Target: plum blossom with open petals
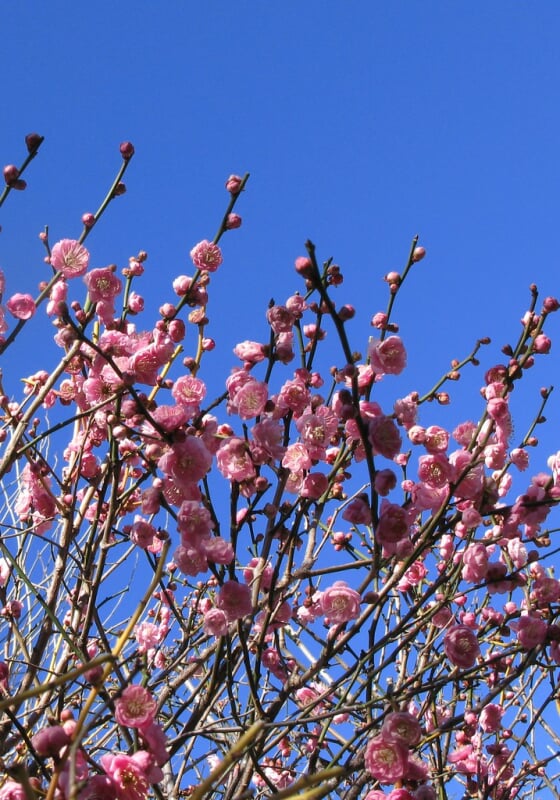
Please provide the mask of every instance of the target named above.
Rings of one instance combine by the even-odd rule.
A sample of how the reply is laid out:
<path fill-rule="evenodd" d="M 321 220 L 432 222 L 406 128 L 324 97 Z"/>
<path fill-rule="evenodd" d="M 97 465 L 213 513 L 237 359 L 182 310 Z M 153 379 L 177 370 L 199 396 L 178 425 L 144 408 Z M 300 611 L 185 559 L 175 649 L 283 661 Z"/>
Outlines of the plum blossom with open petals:
<path fill-rule="evenodd" d="M 56 243 L 52 248 L 50 261 L 55 270 L 59 270 L 67 278 L 72 278 L 84 275 L 88 268 L 90 255 L 88 250 L 76 240 L 64 239 Z"/>
<path fill-rule="evenodd" d="M 140 685 L 129 685 L 124 690 L 119 698 L 115 701 L 115 718 L 118 724 L 128 727 L 137 728 L 141 728 L 154 722 L 157 707 L 157 703 L 149 691 Z"/>
<path fill-rule="evenodd" d="M 401 742 L 394 739 L 385 738 L 382 734 L 369 740 L 365 750 L 365 767 L 374 777 L 382 783 L 393 783 L 404 776 L 408 760 L 408 748 Z"/>
<path fill-rule="evenodd" d="M 84 280 L 88 289 L 91 302 L 109 301 L 113 300 L 120 292 L 122 288 L 122 281 L 114 274 L 114 270 L 109 267 L 92 270 L 84 276 Z"/>
<path fill-rule="evenodd" d="M 361 599 L 359 593 L 349 587 L 345 581 L 336 581 L 332 586 L 324 590 L 321 594 L 320 600 L 322 612 L 328 619 L 331 624 L 337 624 L 346 622 L 359 616 Z"/>
<path fill-rule="evenodd" d="M 480 653 L 480 647 L 476 635 L 470 628 L 465 625 L 455 625 L 448 630 L 444 638 L 444 649 L 447 656 L 454 665 L 464 669 L 474 666 L 476 660 Z"/>
<path fill-rule="evenodd" d="M 401 373 L 406 366 L 406 352 L 401 339 L 397 336 L 390 336 L 382 341 L 372 339 L 369 344 L 368 353 L 371 365 L 378 375 L 392 374 L 397 375 Z"/>
<path fill-rule="evenodd" d="M 220 248 L 215 244 L 207 240 L 203 240 L 193 247 L 190 253 L 191 258 L 196 267 L 207 272 L 215 272 L 221 264 L 223 260 Z"/>

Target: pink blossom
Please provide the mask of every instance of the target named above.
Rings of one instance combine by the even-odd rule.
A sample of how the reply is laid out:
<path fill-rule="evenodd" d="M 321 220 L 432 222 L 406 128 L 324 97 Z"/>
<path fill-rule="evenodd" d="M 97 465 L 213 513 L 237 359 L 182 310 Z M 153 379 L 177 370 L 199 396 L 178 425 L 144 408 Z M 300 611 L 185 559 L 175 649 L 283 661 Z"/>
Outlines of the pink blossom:
<path fill-rule="evenodd" d="M 382 735 L 378 735 L 369 740 L 365 750 L 365 767 L 374 777 L 382 783 L 393 783 L 404 776 L 408 759 L 408 748 L 399 741 L 392 739 L 387 739 Z"/>
<path fill-rule="evenodd" d="M 525 650 L 530 650 L 545 642 L 548 627 L 546 622 L 538 616 L 530 615 L 522 615 L 516 623 L 512 622 L 510 625 L 517 633 L 518 640 L 521 646 Z"/>
<path fill-rule="evenodd" d="M 381 734 L 384 738 L 397 740 L 408 747 L 413 748 L 420 742 L 421 736 L 421 727 L 418 718 L 406 711 L 399 712 L 390 712 L 385 718 L 381 730 Z"/>
<path fill-rule="evenodd" d="M 464 669 L 472 667 L 480 653 L 480 647 L 476 636 L 470 628 L 465 625 L 455 625 L 448 630 L 444 637 L 444 649 L 447 656 L 454 665 Z"/>
<path fill-rule="evenodd" d="M 328 478 L 324 473 L 318 472 L 309 472 L 303 479 L 300 492 L 301 497 L 317 500 L 328 490 Z"/>
<path fill-rule="evenodd" d="M 173 552 L 173 561 L 182 573 L 193 577 L 208 570 L 208 561 L 205 552 L 198 547 L 194 547 L 190 545 L 181 545 Z"/>
<path fill-rule="evenodd" d="M 242 420 L 252 419 L 261 415 L 264 410 L 268 397 L 268 387 L 266 383 L 251 379 L 238 389 L 232 402 L 231 406 Z"/>
<path fill-rule="evenodd" d="M 274 570 L 270 562 L 264 563 L 262 559 L 258 558 L 253 558 L 245 568 L 243 573 L 245 582 L 251 585 L 258 575 L 260 575 L 260 586 L 265 590 L 270 589 Z"/>
<path fill-rule="evenodd" d="M 296 426 L 311 458 L 318 460 L 325 458 L 325 451 L 331 439 L 336 433 L 338 426 L 338 419 L 332 410 L 326 406 L 321 406 L 316 409 L 314 413 L 306 413 L 299 417 L 296 422 Z"/>
<path fill-rule="evenodd" d="M 204 614 L 203 628 L 206 634 L 211 636 L 220 637 L 226 635 L 228 630 L 229 621 L 225 611 L 219 608 L 212 608 Z"/>
<path fill-rule="evenodd" d="M 166 746 L 168 739 L 162 728 L 158 723 L 153 722 L 140 728 L 140 734 L 149 752 L 153 757 L 156 764 L 160 767 L 168 761 L 169 755 Z"/>
<path fill-rule="evenodd" d="M 185 487 L 202 479 L 208 471 L 212 463 L 212 456 L 200 438 L 193 436 L 187 436 L 184 441 L 175 443 L 169 451 L 159 459 L 158 466 L 165 474 L 172 478 L 175 484 L 180 488 Z"/>
<path fill-rule="evenodd" d="M 0 788 L 0 800 L 27 800 L 27 794 L 22 785 L 10 779 L 7 779 Z"/>
<path fill-rule="evenodd" d="M 409 514 L 403 507 L 384 500 L 382 503 L 378 523 L 375 532 L 377 540 L 384 546 L 390 545 L 406 539 L 408 535 L 410 527 Z"/>
<path fill-rule="evenodd" d="M 74 278 L 82 275 L 87 271 L 90 255 L 87 249 L 76 240 L 64 239 L 56 243 L 52 248 L 50 262 L 54 269 L 60 271 L 67 278 Z"/>
<path fill-rule="evenodd" d="M 49 725 L 42 728 L 33 736 L 31 740 L 33 747 L 38 754 L 43 757 L 51 757 L 55 758 L 59 757 L 61 750 L 69 744 L 71 740 L 70 737 L 63 727 L 59 725 Z"/>
<path fill-rule="evenodd" d="M 130 531 L 130 539 L 139 547 L 143 549 L 147 549 L 153 546 L 157 532 L 155 527 L 138 515 L 136 515 Z"/>
<path fill-rule="evenodd" d="M 489 733 L 497 732 L 500 728 L 504 710 L 503 706 L 489 702 L 482 710 L 479 719 L 479 723 L 484 732 Z"/>
<path fill-rule="evenodd" d="M 146 653 L 150 650 L 154 649 L 161 641 L 161 632 L 159 626 L 151 622 L 145 621 L 137 625 L 134 630 L 134 634 L 138 645 L 138 653 Z"/>
<path fill-rule="evenodd" d="M 227 480 L 240 482 L 250 480 L 255 476 L 255 470 L 247 444 L 244 439 L 236 437 L 232 437 L 221 445 L 217 453 L 217 465 L 220 472 Z"/>
<path fill-rule="evenodd" d="M 220 248 L 215 244 L 207 240 L 203 240 L 196 245 L 190 252 L 190 256 L 195 266 L 202 270 L 209 272 L 215 272 L 221 264 L 223 260 Z"/>
<path fill-rule="evenodd" d="M 447 458 L 441 453 L 428 454 L 430 455 L 421 456 L 418 460 L 418 475 L 421 480 L 429 486 L 436 489 L 444 487 L 452 478 L 452 468 Z"/>
<path fill-rule="evenodd" d="M 221 537 L 217 536 L 206 538 L 202 540 L 201 545 L 208 561 L 213 563 L 226 565 L 233 562 L 235 555 L 232 544 Z"/>
<path fill-rule="evenodd" d="M 251 599 L 251 593 L 249 587 L 234 580 L 224 582 L 220 590 L 217 599 L 217 606 L 225 612 L 228 621 L 234 621 L 242 618 L 252 613 L 253 609 Z"/>
<path fill-rule="evenodd" d="M 100 764 L 116 788 L 118 800 L 145 800 L 149 790 L 149 781 L 143 761 L 137 757 L 138 753 L 131 756 L 121 753 L 112 754 L 108 753 L 100 757 Z"/>
<path fill-rule="evenodd" d="M 255 424 L 251 431 L 253 439 L 250 444 L 251 454 L 254 461 L 260 464 L 282 459 L 285 449 L 282 443 L 283 439 L 284 429 L 282 425 L 276 420 L 269 417 L 266 417 Z"/>
<path fill-rule="evenodd" d="M 173 399 L 179 404 L 186 408 L 191 416 L 198 413 L 199 407 L 206 395 L 206 384 L 200 379 L 190 375 L 178 377 L 173 386 L 171 392 Z"/>
<path fill-rule="evenodd" d="M 407 430 L 417 422 L 418 408 L 417 399 L 412 395 L 407 395 L 406 397 L 396 400 L 393 407 L 395 415 L 399 423 Z"/>
<path fill-rule="evenodd" d="M 370 525 L 372 521 L 370 504 L 364 497 L 359 496 L 347 505 L 343 512 L 342 517 L 345 520 L 355 525 L 360 524 Z"/>
<path fill-rule="evenodd" d="M 101 301 L 112 301 L 120 292 L 122 288 L 122 281 L 114 274 L 114 270 L 110 267 L 93 269 L 83 277 L 88 289 L 90 300 L 94 303 Z"/>
<path fill-rule="evenodd" d="M 463 564 L 462 575 L 463 579 L 469 583 L 480 583 L 485 579 L 488 571 L 488 553 L 487 546 L 480 542 L 470 544 L 464 552 L 462 556 Z"/>
<path fill-rule="evenodd" d="M 369 344 L 368 353 L 371 364 L 376 373 L 380 375 L 391 374 L 397 375 L 401 373 L 406 366 L 406 352 L 401 339 L 397 336 L 390 336 L 383 341 L 372 339 Z"/>
<path fill-rule="evenodd" d="M 529 456 L 526 450 L 521 448 L 515 448 L 510 452 L 510 457 L 514 465 L 521 471 L 525 471 L 529 464 Z"/>
<path fill-rule="evenodd" d="M 9 311 L 16 319 L 27 320 L 34 316 L 36 309 L 35 301 L 30 294 L 16 293 L 6 301 L 6 306 Z"/>
<path fill-rule="evenodd" d="M 308 469 L 312 466 L 312 461 L 306 446 L 302 443 L 295 443 L 288 446 L 282 460 L 282 466 L 294 473 L 300 473 Z"/>
<path fill-rule="evenodd" d="M 140 685 L 129 685 L 124 690 L 119 698 L 115 701 L 115 718 L 118 724 L 123 726 L 135 728 L 141 728 L 154 722 L 157 706 L 157 704 L 150 692 Z"/>
<path fill-rule="evenodd" d="M 450 437 L 448 432 L 444 429 L 435 425 L 431 425 L 425 431 L 424 446 L 429 453 L 442 453 L 447 449 Z"/>
<path fill-rule="evenodd" d="M 236 345 L 233 351 L 237 357 L 248 364 L 255 364 L 264 360 L 266 356 L 265 353 L 265 345 L 254 341 L 245 340 Z"/>
<path fill-rule="evenodd" d="M 214 523 L 210 512 L 202 505 L 198 501 L 190 500 L 184 500 L 181 505 L 177 517 L 177 526 L 182 535 L 187 541 L 196 542 L 209 535 L 214 527 Z"/>
<path fill-rule="evenodd" d="M 336 581 L 332 586 L 321 592 L 320 599 L 322 612 L 328 619 L 329 624 L 340 624 L 359 617 L 361 600 L 359 593 L 349 587 L 345 581 Z"/>
<path fill-rule="evenodd" d="M 275 334 L 283 333 L 291 331 L 295 321 L 294 315 L 284 306 L 274 305 L 267 310 L 267 320 L 272 329 Z"/>
<path fill-rule="evenodd" d="M 397 456 L 401 449 L 402 441 L 400 434 L 396 425 L 392 419 L 386 416 L 379 416 L 371 419 L 369 423 L 368 437 L 375 454 L 379 454 L 389 459 L 393 459 Z"/>

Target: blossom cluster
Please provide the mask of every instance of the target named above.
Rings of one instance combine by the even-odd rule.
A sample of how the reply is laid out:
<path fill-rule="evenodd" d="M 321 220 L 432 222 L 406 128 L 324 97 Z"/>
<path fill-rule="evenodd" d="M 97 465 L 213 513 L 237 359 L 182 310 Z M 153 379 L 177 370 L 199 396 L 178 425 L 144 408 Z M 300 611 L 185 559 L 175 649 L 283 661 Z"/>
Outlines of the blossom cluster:
<path fill-rule="evenodd" d="M 529 470 L 549 391 L 541 390 L 533 423 L 525 434 L 515 432 L 513 389 L 552 347 L 544 328 L 559 302 L 547 296 L 539 307 L 536 287 L 516 344 L 504 346 L 505 360 L 486 369 L 471 418 L 449 425 L 423 424 L 423 415 L 451 403 L 451 391 L 466 364 L 477 364 L 482 341 L 426 394 L 411 388 L 386 402 L 392 380 L 407 378 L 406 339 L 393 319 L 395 299 L 426 253 L 414 240 L 404 271 L 387 273 L 388 311 L 372 311 L 373 337 L 362 331 L 358 350 L 349 343 L 354 307 L 334 300 L 344 283 L 343 269 L 329 260 L 319 266 L 312 242 L 294 262 L 300 288 L 262 313 L 263 341 L 240 339 L 220 397 L 212 399 L 203 369 L 212 362 L 210 287 L 225 266 L 221 238 L 242 225 L 234 209 L 247 180 L 232 174 L 225 184 L 230 199 L 218 234 L 191 247 L 189 273 L 176 276 L 153 324 L 143 325 L 144 298 L 139 290 L 150 259 L 141 251 L 122 268 L 95 265 L 95 249 L 83 244 L 109 203 L 125 191 L 121 178 L 135 151 L 128 141 L 121 146 L 123 164 L 108 198 L 97 213 L 83 215 L 83 235 L 50 244 L 46 232 L 40 237 L 48 255 L 37 298 L 15 291 L 0 308 L 0 350 L 5 351 L 26 326 L 38 323 L 41 306 L 55 329 L 56 363 L 25 377 L 22 397 L 1 389 L 0 476 L 15 481 L 4 501 L 12 532 L 0 545 L 0 712 L 0 756 L 13 758 L 18 768 L 0 784 L 0 800 L 23 800 L 31 789 L 64 800 L 143 800 L 157 783 L 172 795 L 229 798 L 322 784 L 327 796 L 432 800 L 451 785 L 500 800 L 540 784 L 545 760 L 535 764 L 526 731 L 528 707 L 548 729 L 560 663 L 560 582 L 551 571 L 551 532 L 544 526 L 560 497 L 560 453 L 549 456 L 547 472 Z M 14 279 L 0 273 L 0 303 Z M 7 187 L 22 179 L 9 171 Z"/>

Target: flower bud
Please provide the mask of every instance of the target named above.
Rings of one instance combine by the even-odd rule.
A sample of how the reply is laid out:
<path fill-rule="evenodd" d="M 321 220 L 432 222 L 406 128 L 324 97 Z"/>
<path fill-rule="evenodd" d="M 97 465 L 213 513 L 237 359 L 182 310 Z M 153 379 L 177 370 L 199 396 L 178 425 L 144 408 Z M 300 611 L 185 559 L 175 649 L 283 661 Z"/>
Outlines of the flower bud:
<path fill-rule="evenodd" d="M 125 141 L 120 144 L 120 152 L 124 160 L 127 161 L 131 159 L 134 154 L 135 150 L 133 145 L 130 141 Z"/>
<path fill-rule="evenodd" d="M 5 182 L 8 186 L 12 186 L 14 182 L 18 179 L 19 173 L 18 168 L 14 165 L 6 165 L 3 170 L 3 174 Z"/>
<path fill-rule="evenodd" d="M 113 197 L 117 197 L 123 195 L 126 191 L 126 186 L 123 182 L 119 182 L 115 188 L 113 192 Z"/>
<path fill-rule="evenodd" d="M 296 272 L 300 275 L 305 278 L 311 278 L 313 274 L 313 268 L 311 260 L 307 257 L 298 257 L 295 261 L 295 266 Z"/>
<path fill-rule="evenodd" d="M 95 223 L 95 218 L 94 214 L 90 213 L 84 213 L 82 216 L 82 221 L 83 225 L 87 228 L 92 228 Z"/>
<path fill-rule="evenodd" d="M 25 137 L 25 141 L 28 152 L 31 154 L 36 152 L 44 140 L 44 137 L 36 133 L 30 133 Z"/>
<path fill-rule="evenodd" d="M 239 194 L 243 180 L 240 176 L 236 175 L 230 175 L 225 184 L 225 188 L 233 195 Z"/>
<path fill-rule="evenodd" d="M 414 249 L 412 256 L 412 260 L 413 262 L 417 262 L 421 260 L 425 257 L 426 253 L 426 251 L 424 247 L 420 246 Z"/>
<path fill-rule="evenodd" d="M 225 226 L 227 230 L 235 229 L 240 227 L 242 223 L 242 218 L 238 215 L 234 213 L 230 213 L 227 217 Z"/>
<path fill-rule="evenodd" d="M 340 309 L 339 313 L 339 317 L 342 321 L 346 321 L 353 318 L 355 315 L 355 310 L 353 306 L 346 304 Z"/>
<path fill-rule="evenodd" d="M 543 311 L 550 313 L 556 311 L 560 307 L 560 303 L 556 298 L 552 297 L 546 297 L 543 303 Z"/>
<path fill-rule="evenodd" d="M 59 756 L 61 750 L 70 743 L 70 737 L 63 727 L 57 725 L 43 728 L 36 734 L 31 739 L 32 744 L 38 755 L 42 757 L 55 757 Z"/>

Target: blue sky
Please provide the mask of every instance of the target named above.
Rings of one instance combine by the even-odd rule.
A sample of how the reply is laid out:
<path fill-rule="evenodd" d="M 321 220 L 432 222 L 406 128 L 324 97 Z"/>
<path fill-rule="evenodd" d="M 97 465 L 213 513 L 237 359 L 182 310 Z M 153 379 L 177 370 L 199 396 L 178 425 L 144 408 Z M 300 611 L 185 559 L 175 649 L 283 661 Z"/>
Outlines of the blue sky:
<path fill-rule="evenodd" d="M 148 277 L 141 289 L 154 309 L 170 296 L 167 289 L 175 275 L 190 271 L 188 253 L 194 242 L 213 236 L 228 198 L 222 184 L 231 172 L 252 174 L 239 208 L 244 226 L 223 240 L 225 263 L 212 285 L 211 331 L 219 346 L 212 356 L 212 373 L 225 375 L 234 360 L 230 350 L 238 340 L 266 338 L 264 311 L 271 296 L 279 303 L 300 286 L 291 265 L 308 237 L 316 243 L 321 260 L 333 256 L 346 275 L 338 301 L 355 303 L 359 314 L 349 327 L 355 347 L 365 349 L 371 315 L 387 305 L 383 273 L 403 266 L 413 234 L 419 233 L 429 257 L 416 267 L 395 312 L 410 358 L 402 389 L 426 390 L 455 357 L 465 356 L 478 336 L 490 335 L 495 345 L 484 364 L 500 361 L 499 347 L 516 336 L 532 282 L 545 294 L 559 294 L 556 243 L 559 172 L 557 153 L 560 6 L 555 2 L 393 2 L 205 2 L 96 2 L 87 13 L 83 4 L 34 1 L 0 10 L 3 31 L 3 121 L 0 143 L 3 164 L 21 161 L 24 134 L 36 129 L 46 139 L 28 174 L 28 191 L 11 197 L 3 210 L 0 262 L 8 277 L 8 291 L 33 291 L 45 273 L 37 233 L 48 223 L 52 242 L 80 234 L 82 212 L 95 210 L 120 163 L 118 142 L 130 138 L 137 150 L 126 179 L 128 191 L 112 208 L 87 242 L 95 266 L 125 262 L 141 248 L 150 254 Z M 7 357 L 42 367 L 44 338 L 33 328 Z M 553 350 L 520 403 L 521 414 L 531 415 L 538 386 L 553 383 L 559 360 Z M 482 377 L 471 370 L 453 409 L 457 419 L 476 413 L 466 392 L 476 392 Z M 547 435 L 547 452 L 557 451 L 560 393 Z M 558 321 L 551 319 L 551 336 L 558 332 Z"/>

